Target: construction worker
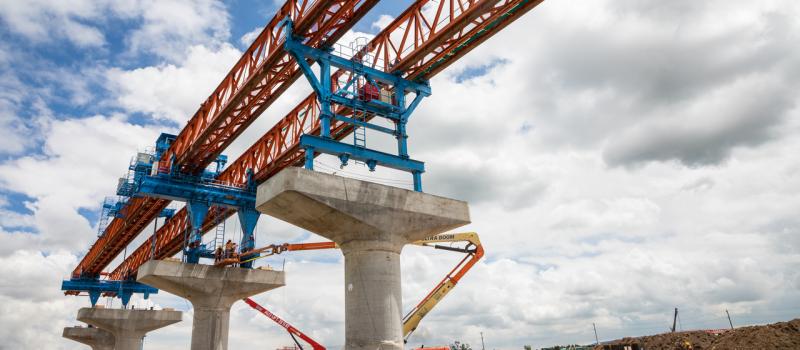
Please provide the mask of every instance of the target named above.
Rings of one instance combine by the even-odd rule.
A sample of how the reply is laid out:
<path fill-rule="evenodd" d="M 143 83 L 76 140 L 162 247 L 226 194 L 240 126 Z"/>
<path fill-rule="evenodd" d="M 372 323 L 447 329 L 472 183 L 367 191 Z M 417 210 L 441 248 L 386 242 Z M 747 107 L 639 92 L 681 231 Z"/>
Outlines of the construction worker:
<path fill-rule="evenodd" d="M 233 248 L 234 243 L 229 239 L 225 244 L 224 256 L 226 259 L 231 257 L 232 256 Z"/>
<path fill-rule="evenodd" d="M 223 250 L 221 246 L 220 246 L 216 248 L 214 254 L 215 259 L 215 263 L 216 263 L 223 259 L 222 258 Z"/>

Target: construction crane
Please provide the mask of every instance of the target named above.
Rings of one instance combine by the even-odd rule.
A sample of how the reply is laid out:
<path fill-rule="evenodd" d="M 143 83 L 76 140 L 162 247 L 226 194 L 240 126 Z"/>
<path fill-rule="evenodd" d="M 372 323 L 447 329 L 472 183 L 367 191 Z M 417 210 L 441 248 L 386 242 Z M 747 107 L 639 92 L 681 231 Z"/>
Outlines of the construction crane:
<path fill-rule="evenodd" d="M 304 47 L 319 48 L 326 47 L 335 42 L 361 18 L 377 1 L 288 0 L 223 81 L 159 158 L 157 168 L 196 175 L 216 160 L 222 151 L 293 82 L 303 73 L 295 57 L 285 49 L 286 27 L 281 24 L 287 17 L 292 24 L 291 31 Z M 363 65 L 401 77 L 410 82 L 425 82 L 470 51 L 538 5 L 543 0 L 492 0 L 448 1 L 418 0 L 354 55 Z M 311 94 L 238 158 L 218 174 L 215 181 L 236 186 L 262 182 L 286 167 L 302 165 L 319 153 L 300 147 L 302 135 L 321 135 L 325 118 L 318 94 Z M 130 199 L 119 217 L 115 217 L 74 270 L 72 278 L 98 279 L 102 270 L 170 203 L 166 198 L 138 197 Z M 108 281 L 128 281 L 145 261 L 173 256 L 186 246 L 185 232 L 191 221 L 185 207 L 177 212 L 109 274 Z M 354 119 L 358 112 L 347 106 L 339 105 L 332 111 L 337 117 L 328 124 L 330 139 L 341 140 L 358 128 L 358 124 L 343 122 L 338 116 Z M 212 205 L 196 229 L 201 234 L 214 228 L 220 222 L 238 211 L 234 208 Z M 347 71 L 337 71 L 331 74 L 337 88 L 345 87 L 353 78 Z M 360 122 L 365 123 L 376 115 L 364 113 Z"/>
<path fill-rule="evenodd" d="M 396 57 L 393 67 L 401 72 L 405 69 L 409 69 L 408 79 L 429 79 L 539 4 L 542 0 L 475 1 L 464 5 L 467 10 L 461 11 L 448 6 L 460 7 L 444 0 L 434 6 L 436 14 L 421 9 L 433 1 L 418 0 L 380 33 L 366 46 L 374 57 Z M 252 179 L 259 184 L 288 166 L 298 166 L 304 163 L 305 153 L 299 146 L 299 139 L 304 134 L 320 134 L 320 104 L 313 92 L 291 111 L 226 169 L 218 176 L 221 181 L 238 184 L 246 183 L 248 169 L 253 169 Z M 149 239 L 145 241 L 116 268 L 111 272 L 110 279 L 125 279 L 135 275 L 138 268 L 148 260 L 170 257 L 179 252 L 183 242 L 183 233 L 187 223 L 186 210 L 181 210 Z M 229 209 L 212 207 L 202 229 L 211 231 L 219 217 L 226 218 L 236 212 Z M 331 138 L 342 139 L 353 129 L 348 123 L 334 121 L 331 126 Z M 429 27 L 442 29 L 415 36 L 414 28 Z M 347 115 L 352 112 L 342 107 L 336 114 Z M 446 17 L 442 13 L 452 13 Z M 386 59 L 379 62 L 387 63 Z"/>
<path fill-rule="evenodd" d="M 196 174 L 204 169 L 273 102 L 302 74 L 293 58 L 282 48 L 283 28 L 279 23 L 288 16 L 296 23 L 295 35 L 303 36 L 307 45 L 321 47 L 334 43 L 350 30 L 379 0 L 287 0 L 213 92 L 201 105 L 179 134 L 169 150 L 161 155 L 159 162 L 166 166 L 178 168 L 187 173 Z M 169 200 L 151 197 L 132 198 L 124 210 L 124 218 L 115 218 L 110 224 L 73 271 L 73 277 L 95 277 L 169 204 Z M 171 222 L 186 224 L 186 210 L 180 210 Z M 241 172 L 238 184 L 245 184 L 246 172 Z"/>
<path fill-rule="evenodd" d="M 413 242 L 410 244 L 421 246 L 432 247 L 436 249 L 465 253 L 465 257 L 412 309 L 404 316 L 402 330 L 405 343 L 417 327 L 421 321 L 457 284 L 463 277 L 484 255 L 484 251 L 477 233 L 473 232 L 449 233 L 436 235 L 425 239 Z M 314 250 L 339 248 L 334 242 L 316 242 L 314 243 L 305 243 L 272 245 L 239 254 L 235 254 L 229 258 L 217 262 L 218 266 L 232 265 L 249 261 L 254 254 L 259 253 L 258 259 L 290 251 Z M 243 300 L 253 308 L 262 313 L 286 329 L 297 344 L 296 335 L 307 341 L 316 350 L 325 350 L 320 345 L 309 338 L 301 332 L 250 299 Z M 436 243 L 455 243 L 458 242 L 466 243 L 465 247 L 456 247 L 438 244 Z"/>

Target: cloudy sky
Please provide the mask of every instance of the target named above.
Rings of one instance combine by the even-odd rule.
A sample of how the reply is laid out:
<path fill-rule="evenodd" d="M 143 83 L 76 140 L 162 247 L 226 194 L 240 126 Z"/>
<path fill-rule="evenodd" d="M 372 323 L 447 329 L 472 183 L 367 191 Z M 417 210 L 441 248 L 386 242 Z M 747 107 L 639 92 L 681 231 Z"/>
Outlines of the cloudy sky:
<path fill-rule="evenodd" d="M 796 1 L 692 0 L 548 0 L 432 80 L 433 93 L 416 112 L 409 125 L 411 156 L 426 162 L 425 191 L 470 201 L 473 224 L 463 229 L 480 232 L 488 255 L 422 323 L 410 344 L 438 345 L 460 340 L 479 347 L 481 331 L 490 350 L 594 341 L 593 322 L 601 339 L 662 332 L 670 325 L 672 308 L 679 307 L 682 329 L 726 327 L 726 308 L 737 325 L 782 321 L 800 316 L 800 110 L 800 22 L 800 6 Z M 64 297 L 58 289 L 95 238 L 100 207 L 135 152 L 153 144 L 159 132 L 178 132 L 277 8 L 274 1 L 26 1 L 0 0 L 0 330 L 1 348 L 82 349 L 81 345 L 60 338 L 62 327 L 75 324 L 77 308 L 88 305 L 88 298 Z M 262 263 L 286 269 L 288 286 L 255 298 L 332 349 L 343 345 L 343 269 L 339 252 L 289 254 Z M 409 309 L 461 258 L 450 253 L 407 247 L 402 253 L 404 309 Z M 231 349 L 253 345 L 269 348 L 292 344 L 285 331 L 241 304 L 232 309 Z M 162 292 L 137 306 L 175 307 L 186 312 L 182 323 L 151 333 L 145 340 L 147 349 L 189 348 L 191 306 L 181 299 Z M 225 152 L 234 159 L 311 90 L 301 78 Z M 258 226 L 258 243 L 317 241 L 321 238 L 264 216 Z M 342 40 L 375 34 L 410 1 L 383 1 Z M 401 175 L 350 167 L 341 173 L 405 187 L 411 181 Z M 322 159 L 319 169 L 339 169 L 331 159 Z M 229 236 L 239 234 L 233 220 L 227 224 Z"/>

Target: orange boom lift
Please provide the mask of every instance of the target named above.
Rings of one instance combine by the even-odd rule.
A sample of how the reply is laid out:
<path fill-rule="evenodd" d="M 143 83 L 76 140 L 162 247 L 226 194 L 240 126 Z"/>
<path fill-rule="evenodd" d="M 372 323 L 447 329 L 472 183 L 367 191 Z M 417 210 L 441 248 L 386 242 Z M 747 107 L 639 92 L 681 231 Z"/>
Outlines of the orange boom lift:
<path fill-rule="evenodd" d="M 436 286 L 433 290 L 424 297 L 403 319 L 403 335 L 406 342 L 421 321 L 455 286 L 463 277 L 484 255 L 484 251 L 478 236 L 475 232 L 441 234 L 410 243 L 414 245 L 431 247 L 438 249 L 465 253 L 466 255 Z M 239 254 L 235 254 L 226 259 L 219 260 L 216 265 L 220 266 L 233 265 L 243 263 L 289 251 L 313 250 L 338 248 L 335 242 L 316 242 L 314 243 L 306 243 L 271 245 Z M 249 305 L 274 321 L 287 330 L 297 345 L 302 350 L 302 347 L 295 337 L 297 336 L 309 343 L 316 350 L 326 350 L 324 347 L 288 323 L 272 313 L 251 299 L 247 298 L 243 300 Z M 464 247 L 442 245 L 438 243 L 460 243 L 466 243 Z M 256 257 L 257 253 L 264 254 Z"/>

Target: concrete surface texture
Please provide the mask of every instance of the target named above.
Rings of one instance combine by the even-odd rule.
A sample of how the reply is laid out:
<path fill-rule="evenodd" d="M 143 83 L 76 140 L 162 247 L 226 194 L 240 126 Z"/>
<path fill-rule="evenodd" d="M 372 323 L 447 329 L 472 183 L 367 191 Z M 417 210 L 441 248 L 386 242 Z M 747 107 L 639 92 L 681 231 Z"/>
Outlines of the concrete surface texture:
<path fill-rule="evenodd" d="M 187 299 L 192 303 L 194 310 L 191 346 L 191 350 L 224 350 L 228 348 L 230 308 L 238 300 L 286 285 L 284 273 L 280 271 L 223 267 L 168 261 L 152 260 L 143 265 L 138 269 L 137 281 L 141 282 Z"/>
<path fill-rule="evenodd" d="M 453 229 L 469 223 L 469 210 L 466 202 L 440 197 L 379 184 L 296 168 L 287 168 L 258 187 L 257 210 L 335 241 L 341 248 L 345 258 L 345 349 L 350 350 L 367 350 L 386 349 L 399 350 L 403 348 L 400 252 L 404 244 Z"/>
<path fill-rule="evenodd" d="M 85 327 L 75 326 L 73 327 L 65 327 L 62 334 L 63 337 L 69 339 L 88 345 L 94 350 L 114 350 L 114 337 L 112 333 L 95 327 Z"/>
<path fill-rule="evenodd" d="M 78 320 L 92 325 L 110 332 L 113 334 L 115 340 L 114 347 L 117 350 L 138 350 L 142 349 L 142 339 L 146 333 L 181 321 L 182 315 L 181 311 L 163 310 L 143 310 L 121 309 L 89 308 L 80 308 L 78 315 Z"/>

